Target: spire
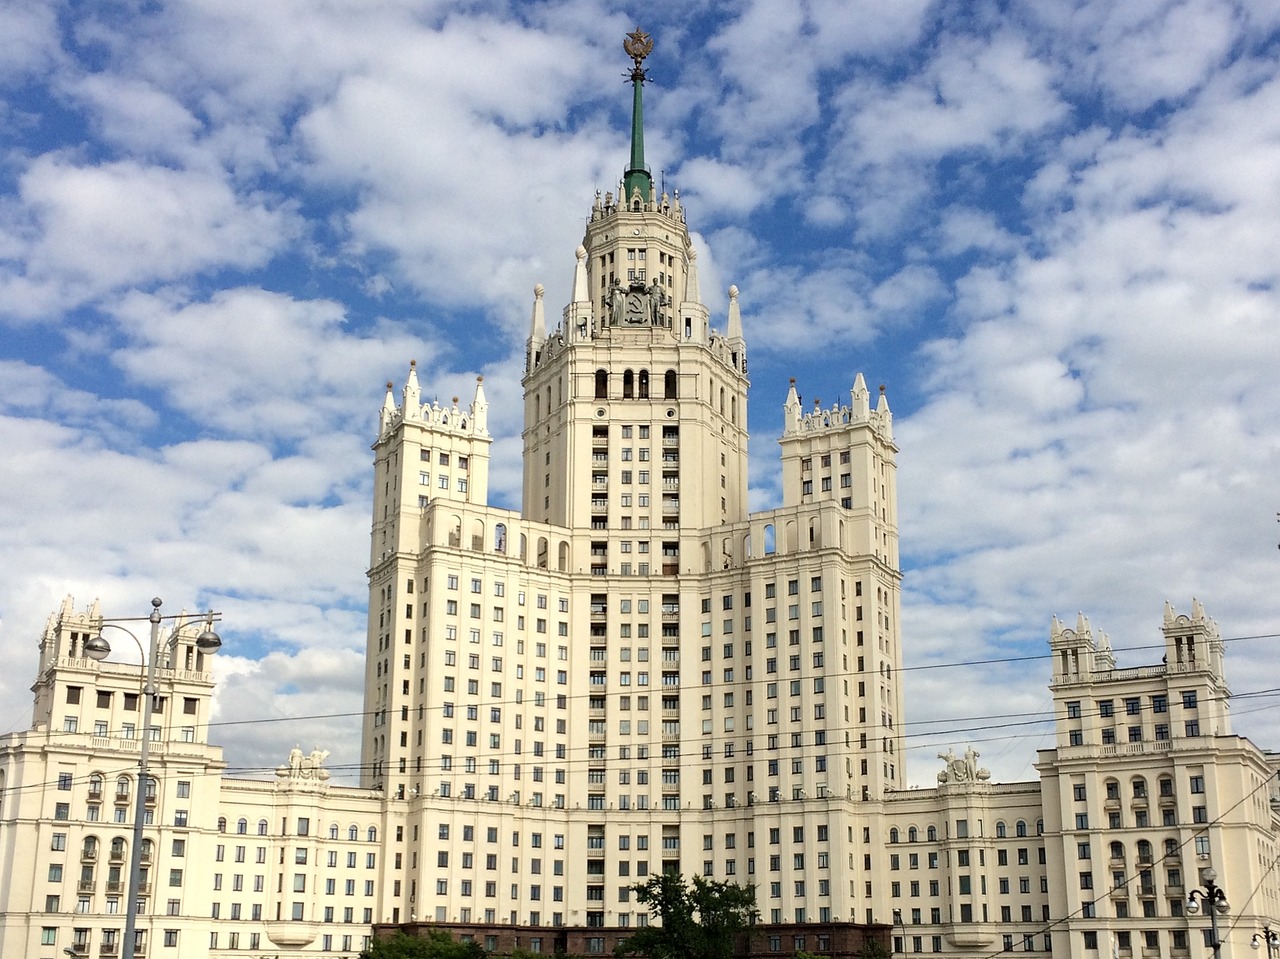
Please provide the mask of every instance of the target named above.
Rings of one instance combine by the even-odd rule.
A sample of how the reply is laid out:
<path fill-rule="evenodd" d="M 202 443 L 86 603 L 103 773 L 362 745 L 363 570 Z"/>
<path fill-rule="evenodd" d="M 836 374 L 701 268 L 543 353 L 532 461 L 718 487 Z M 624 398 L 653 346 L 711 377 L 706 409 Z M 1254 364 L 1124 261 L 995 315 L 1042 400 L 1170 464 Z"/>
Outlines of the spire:
<path fill-rule="evenodd" d="M 576 303 L 587 302 L 591 299 L 589 289 L 586 262 L 588 254 L 585 246 L 580 245 L 576 248 L 575 255 L 576 261 L 574 274 L 572 300 Z"/>
<path fill-rule="evenodd" d="M 416 370 L 416 359 L 410 359 L 410 368 L 403 392 L 404 414 L 409 417 L 411 411 L 416 414 L 420 406 L 420 387 Z"/>
<path fill-rule="evenodd" d="M 851 408 L 854 418 L 859 421 L 864 421 L 868 418 L 870 410 L 869 393 L 863 373 L 857 372 L 851 392 Z"/>
<path fill-rule="evenodd" d="M 619 202 L 625 206 L 629 204 L 634 190 L 638 188 L 643 202 L 647 204 L 653 201 L 652 179 L 644 160 L 643 121 L 643 102 L 642 89 L 646 76 L 642 63 L 653 49 L 653 42 L 650 35 L 638 28 L 627 35 L 623 45 L 625 52 L 635 61 L 630 76 L 633 86 L 633 105 L 630 162 L 624 178 L 623 195 Z"/>
<path fill-rule="evenodd" d="M 796 387 L 796 382 L 794 377 L 790 379 L 789 387 L 784 404 L 784 432 L 793 432 L 799 429 L 802 414 L 801 403 Z"/>
<path fill-rule="evenodd" d="M 390 427 L 396 412 L 396 407 L 393 390 L 394 386 L 393 381 L 387 381 L 386 386 L 386 392 L 384 402 L 380 412 L 380 433 L 385 433 Z"/>
<path fill-rule="evenodd" d="M 475 435 L 488 435 L 487 424 L 488 404 L 483 385 L 484 376 L 480 375 L 476 379 L 476 387 L 471 408 L 472 427 Z"/>
<path fill-rule="evenodd" d="M 739 291 L 736 285 L 731 285 L 728 289 L 729 303 L 727 325 L 727 338 L 741 340 L 743 336 L 742 324 L 738 299 Z"/>
<path fill-rule="evenodd" d="M 700 303 L 700 286 L 697 262 L 697 249 L 690 248 L 687 253 L 688 265 L 686 284 L 686 302 Z"/>
<path fill-rule="evenodd" d="M 532 310 L 530 336 L 531 344 L 536 347 L 546 339 L 546 327 L 543 300 L 545 289 L 542 283 L 537 283 L 534 288 L 534 302 Z"/>

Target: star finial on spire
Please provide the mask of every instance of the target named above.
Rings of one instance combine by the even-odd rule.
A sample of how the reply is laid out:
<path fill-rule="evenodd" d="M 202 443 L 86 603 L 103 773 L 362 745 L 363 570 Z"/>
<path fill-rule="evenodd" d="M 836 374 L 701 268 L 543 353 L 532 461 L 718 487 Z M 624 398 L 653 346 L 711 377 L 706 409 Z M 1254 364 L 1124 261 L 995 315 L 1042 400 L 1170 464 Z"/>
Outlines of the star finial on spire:
<path fill-rule="evenodd" d="M 638 26 L 634 31 L 626 35 L 623 44 L 624 50 L 634 61 L 633 71 L 630 78 L 643 82 L 646 78 L 645 71 L 641 62 L 652 52 L 654 44 L 650 34 L 644 32 Z"/>

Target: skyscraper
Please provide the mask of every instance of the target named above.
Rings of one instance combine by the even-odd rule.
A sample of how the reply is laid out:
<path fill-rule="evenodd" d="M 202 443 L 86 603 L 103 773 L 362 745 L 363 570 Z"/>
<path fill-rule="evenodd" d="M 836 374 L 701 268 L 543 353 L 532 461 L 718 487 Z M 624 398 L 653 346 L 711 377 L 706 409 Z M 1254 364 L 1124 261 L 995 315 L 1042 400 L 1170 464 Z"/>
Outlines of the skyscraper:
<path fill-rule="evenodd" d="M 747 350 L 737 288 L 730 287 L 728 314 L 718 328 L 701 297 L 696 255 L 678 194 L 658 193 L 644 160 L 642 98 L 649 38 L 638 31 L 627 37 L 634 97 L 630 160 L 617 190 L 591 200 L 585 235 L 573 258 L 572 298 L 553 327 L 546 323 L 541 286 L 535 292 L 524 379 L 523 509 L 518 513 L 488 505 L 488 404 L 480 383 L 469 406 L 424 404 L 414 367 L 398 401 L 389 388 L 377 438 L 363 764 L 367 783 L 413 802 L 413 910 L 421 919 L 623 926 L 643 920 L 627 888 L 662 868 L 749 881 L 770 856 L 786 856 L 788 880 L 772 910 L 787 921 L 850 916 L 852 883 L 818 882 L 831 835 L 863 827 L 867 802 L 902 784 L 898 542 L 892 418 L 883 391 L 874 400 L 859 373 L 844 402 L 805 409 L 794 384 L 781 390 L 783 505 L 754 515 L 748 511 Z M 788 841 L 767 851 L 749 845 L 785 824 Z M 463 868 L 487 862 L 470 880 Z"/>

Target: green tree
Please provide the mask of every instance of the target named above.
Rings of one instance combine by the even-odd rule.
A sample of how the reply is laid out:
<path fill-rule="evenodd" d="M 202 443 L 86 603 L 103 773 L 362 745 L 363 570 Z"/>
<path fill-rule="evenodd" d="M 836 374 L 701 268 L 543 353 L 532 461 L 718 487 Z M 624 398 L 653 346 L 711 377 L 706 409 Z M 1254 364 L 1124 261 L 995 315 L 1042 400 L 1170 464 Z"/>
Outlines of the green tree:
<path fill-rule="evenodd" d="M 360 953 L 361 959 L 485 959 L 487 954 L 475 941 L 463 942 L 454 940 L 448 932 L 438 929 L 430 929 L 424 935 L 412 936 L 401 931 L 389 939 L 373 939 L 369 947 Z"/>
<path fill-rule="evenodd" d="M 891 954 L 880 941 L 867 937 L 857 955 L 861 959 L 890 959 Z"/>
<path fill-rule="evenodd" d="M 754 887 L 715 881 L 695 874 L 690 884 L 678 873 L 666 872 L 635 888 L 637 901 L 647 905 L 653 922 L 618 944 L 614 954 L 621 956 L 631 953 L 643 954 L 651 959 L 731 959 L 737 933 L 748 927 L 756 915 Z"/>

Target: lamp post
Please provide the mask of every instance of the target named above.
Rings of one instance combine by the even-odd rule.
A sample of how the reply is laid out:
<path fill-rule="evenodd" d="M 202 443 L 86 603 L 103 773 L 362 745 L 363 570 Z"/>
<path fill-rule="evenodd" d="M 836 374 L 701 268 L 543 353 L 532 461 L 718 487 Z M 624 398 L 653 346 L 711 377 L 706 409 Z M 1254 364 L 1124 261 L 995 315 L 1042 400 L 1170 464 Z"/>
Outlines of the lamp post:
<path fill-rule="evenodd" d="M 1204 884 L 1204 889 L 1194 889 L 1189 893 L 1186 908 L 1188 914 L 1195 915 L 1203 908 L 1208 912 L 1211 924 L 1211 938 L 1210 945 L 1216 958 L 1220 953 L 1221 943 L 1218 935 L 1217 916 L 1226 914 L 1230 909 L 1224 890 L 1216 884 L 1216 872 L 1211 868 L 1206 868 L 1201 873 L 1201 880 Z"/>
<path fill-rule="evenodd" d="M 161 623 L 165 620 L 180 620 L 182 616 L 161 616 L 162 599 L 152 598 L 152 611 L 146 619 L 150 624 L 150 648 L 143 667 L 145 671 L 144 699 L 138 782 L 136 788 L 124 935 L 122 959 L 134 959 L 138 902 L 141 880 L 143 831 L 147 793 L 150 784 L 149 763 L 150 723 L 153 715 L 156 693 L 156 669 L 160 651 Z M 195 639 L 196 648 L 205 653 L 214 653 L 221 647 L 221 639 L 210 627 L 220 617 L 210 610 L 196 622 L 204 622 L 204 628 Z M 89 658 L 102 662 L 111 652 L 110 645 L 100 634 L 85 641 L 83 648 Z M 182 630 L 197 623 L 175 623 L 165 644 L 166 652 L 173 649 Z M 141 640 L 128 629 L 112 621 L 102 621 L 101 628 L 117 628 L 130 636 L 143 652 Z"/>
<path fill-rule="evenodd" d="M 1277 946 L 1280 946 L 1280 934 L 1273 930 L 1267 925 L 1264 924 L 1262 932 L 1253 934 L 1250 941 L 1251 947 L 1255 950 L 1259 949 L 1261 945 L 1265 944 L 1267 951 L 1267 955 L 1268 959 L 1273 959 L 1274 953 Z"/>

